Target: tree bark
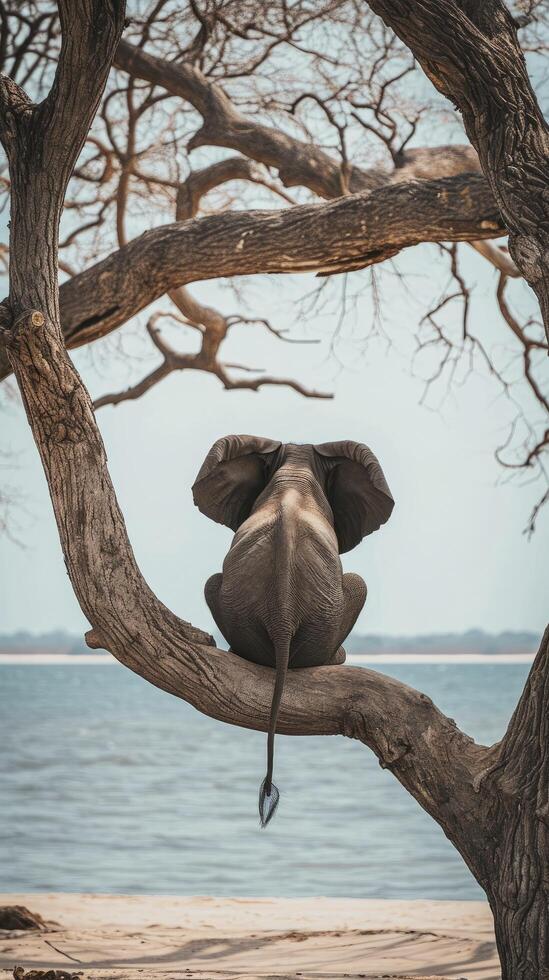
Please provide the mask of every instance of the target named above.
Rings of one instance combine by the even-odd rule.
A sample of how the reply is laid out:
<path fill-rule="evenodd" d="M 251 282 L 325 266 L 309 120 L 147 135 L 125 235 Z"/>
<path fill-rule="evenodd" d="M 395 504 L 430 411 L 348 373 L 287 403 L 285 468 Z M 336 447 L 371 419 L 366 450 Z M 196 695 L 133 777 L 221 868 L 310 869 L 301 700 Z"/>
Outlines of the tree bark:
<path fill-rule="evenodd" d="M 509 248 L 512 258 L 538 297 L 549 340 L 549 129 L 538 104 L 529 79 L 523 54 L 518 40 L 516 23 L 502 0 L 420 0 L 369 0 L 369 4 L 410 48 L 437 89 L 450 99 L 461 111 L 466 131 L 479 156 L 480 162 L 509 231 Z"/>

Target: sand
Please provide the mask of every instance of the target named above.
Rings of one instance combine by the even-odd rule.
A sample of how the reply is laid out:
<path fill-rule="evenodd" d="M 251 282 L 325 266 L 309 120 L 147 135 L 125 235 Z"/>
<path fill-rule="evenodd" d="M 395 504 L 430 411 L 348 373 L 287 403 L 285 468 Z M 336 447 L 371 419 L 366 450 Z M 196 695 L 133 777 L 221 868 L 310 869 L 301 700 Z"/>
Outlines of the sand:
<path fill-rule="evenodd" d="M 0 905 L 20 904 L 41 915 L 49 924 L 48 932 L 0 932 L 0 980 L 7 980 L 16 964 L 28 969 L 58 969 L 81 972 L 90 980 L 137 980 L 157 975 L 164 980 L 256 980 L 289 980 L 341 980 L 345 978 L 437 978 L 476 980 L 500 980 L 489 907 L 483 902 L 392 901 L 318 898 L 301 899 L 78 895 L 37 893 L 0 895 Z"/>

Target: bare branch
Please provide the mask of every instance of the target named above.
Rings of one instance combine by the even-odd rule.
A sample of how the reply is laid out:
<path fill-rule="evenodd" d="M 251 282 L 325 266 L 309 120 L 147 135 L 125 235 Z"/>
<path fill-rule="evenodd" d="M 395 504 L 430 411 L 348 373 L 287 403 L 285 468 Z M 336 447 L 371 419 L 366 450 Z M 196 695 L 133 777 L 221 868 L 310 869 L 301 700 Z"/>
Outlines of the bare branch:
<path fill-rule="evenodd" d="M 139 382 L 123 391 L 104 395 L 94 401 L 95 411 L 107 405 L 117 405 L 125 401 L 138 399 L 173 372 L 195 370 L 211 374 L 219 379 L 226 390 L 248 390 L 257 391 L 264 386 L 280 386 L 287 387 L 308 398 L 330 399 L 333 395 L 312 390 L 292 379 L 278 378 L 263 375 L 259 378 L 236 379 L 227 374 L 228 369 L 255 371 L 242 365 L 224 364 L 218 360 L 219 350 L 231 326 L 241 321 L 239 317 L 226 318 L 213 309 L 201 305 L 189 295 L 182 287 L 172 297 L 187 319 L 177 318 L 190 326 L 201 327 L 202 341 L 200 350 L 194 354 L 179 353 L 168 344 L 157 326 L 159 319 L 174 314 L 157 312 L 147 321 L 146 328 L 154 344 L 162 355 L 162 363 Z M 277 332 L 268 325 L 271 332 Z"/>
<path fill-rule="evenodd" d="M 321 197 L 329 199 L 341 195 L 341 165 L 313 144 L 303 142 L 239 113 L 220 86 L 208 80 L 196 67 L 186 64 L 174 64 L 150 55 L 123 40 L 119 46 L 116 56 L 116 64 L 133 76 L 164 87 L 167 91 L 191 103 L 203 117 L 203 126 L 190 142 L 188 148 L 193 149 L 204 145 L 221 146 L 236 150 L 251 159 L 277 169 L 282 182 L 286 187 L 305 186 Z M 352 193 L 373 189 L 388 181 L 387 172 L 380 168 L 373 168 L 367 171 L 349 164 L 347 178 L 348 189 Z M 457 153 L 444 146 L 443 151 L 422 149 L 423 158 L 431 157 L 433 162 L 445 153 L 454 157 L 454 174 L 479 169 L 473 152 L 457 147 Z M 461 150 L 461 169 L 456 171 Z M 437 169 L 436 176 L 445 175 L 444 170 L 441 175 Z"/>

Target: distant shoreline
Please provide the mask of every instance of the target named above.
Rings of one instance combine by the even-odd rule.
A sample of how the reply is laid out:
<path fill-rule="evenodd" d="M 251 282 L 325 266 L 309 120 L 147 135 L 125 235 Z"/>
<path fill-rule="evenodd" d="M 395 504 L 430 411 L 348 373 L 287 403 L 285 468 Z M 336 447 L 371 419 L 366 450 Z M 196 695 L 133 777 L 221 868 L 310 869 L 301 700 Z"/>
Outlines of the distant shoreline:
<path fill-rule="evenodd" d="M 347 664 L 387 665 L 392 664 L 458 664 L 462 665 L 497 664 L 531 664 L 535 658 L 535 653 L 497 654 L 451 653 L 437 654 L 419 654 L 388 653 L 384 654 L 348 654 Z M 33 653 L 9 654 L 0 654 L 0 665 L 61 665 L 84 664 L 113 664 L 118 662 L 109 653 L 77 654 Z"/>

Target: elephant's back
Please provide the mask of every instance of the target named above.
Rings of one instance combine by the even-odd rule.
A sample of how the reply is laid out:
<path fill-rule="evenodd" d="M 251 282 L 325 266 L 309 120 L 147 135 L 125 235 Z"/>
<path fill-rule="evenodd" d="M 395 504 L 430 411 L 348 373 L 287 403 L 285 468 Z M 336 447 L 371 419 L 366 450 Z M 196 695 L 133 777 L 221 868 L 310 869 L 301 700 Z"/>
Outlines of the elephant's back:
<path fill-rule="evenodd" d="M 221 599 L 230 633 L 229 639 L 234 650 L 247 659 L 274 666 L 273 636 L 286 633 L 291 637 L 290 665 L 304 665 L 325 662 L 334 651 L 332 637 L 340 621 L 343 602 L 341 565 L 334 531 L 323 515 L 312 508 L 296 507 L 292 497 L 253 514 L 239 529 L 224 562 Z"/>

